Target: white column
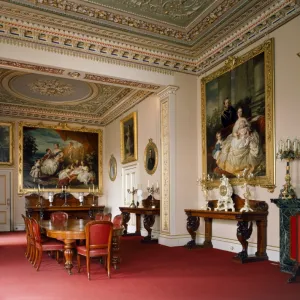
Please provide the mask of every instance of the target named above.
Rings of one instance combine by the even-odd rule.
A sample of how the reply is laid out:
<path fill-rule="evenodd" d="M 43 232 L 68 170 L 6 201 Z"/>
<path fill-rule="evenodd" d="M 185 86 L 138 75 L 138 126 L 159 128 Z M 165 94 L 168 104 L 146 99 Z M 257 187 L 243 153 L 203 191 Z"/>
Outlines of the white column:
<path fill-rule="evenodd" d="M 176 167 L 175 160 L 176 155 L 175 148 L 175 108 L 176 92 L 179 87 L 173 86 L 169 86 L 158 94 L 160 101 L 160 106 L 161 150 L 161 205 L 160 209 L 161 229 L 159 240 L 159 244 L 166 244 L 166 239 L 163 237 L 169 236 L 175 233 L 175 206 L 176 202 L 175 187 L 175 177 Z"/>

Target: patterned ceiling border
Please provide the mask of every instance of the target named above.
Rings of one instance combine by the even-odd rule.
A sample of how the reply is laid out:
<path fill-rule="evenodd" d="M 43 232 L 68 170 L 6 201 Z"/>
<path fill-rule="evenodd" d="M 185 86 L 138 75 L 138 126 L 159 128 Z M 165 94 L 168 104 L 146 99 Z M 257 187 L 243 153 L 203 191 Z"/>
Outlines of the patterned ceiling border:
<path fill-rule="evenodd" d="M 78 78 L 81 76 L 80 80 L 85 80 L 90 82 L 93 81 L 100 83 L 112 85 L 117 85 L 126 87 L 131 86 L 129 87 L 135 88 L 155 91 L 161 88 L 160 85 L 141 83 L 141 82 L 126 80 L 105 76 L 96 75 L 94 74 L 74 72 L 68 72 L 67 75 L 73 78 Z M 1 59 L 0 60 L 0 67 L 4 67 L 15 68 L 19 70 L 27 70 L 55 75 L 64 75 L 67 70 L 50 67 L 46 67 L 38 65 L 31 64 Z M 74 76 L 71 74 L 75 74 Z M 62 76 L 66 78 L 66 76 Z"/>
<path fill-rule="evenodd" d="M 67 112 L 63 112 L 60 110 L 54 110 L 32 107 L 27 107 L 19 106 L 11 104 L 0 104 L 0 115 L 15 118 L 25 118 L 39 120 L 48 119 L 46 120 L 53 121 L 66 122 L 91 125 L 106 126 L 116 118 L 152 94 L 152 92 L 140 90 L 138 90 L 134 93 L 130 93 L 130 98 L 129 96 L 124 99 L 121 104 L 114 107 L 102 117 L 103 116 L 81 113 Z"/>
<path fill-rule="evenodd" d="M 0 59 L 0 66 L 3 67 L 16 68 L 18 69 L 29 70 L 37 72 L 49 73 L 55 75 L 61 75 L 63 74 L 65 70 L 57 68 L 40 66 L 32 64 L 24 63 L 13 61 L 6 60 Z"/>
<path fill-rule="evenodd" d="M 300 13 L 299 5 L 296 5 L 296 0 L 281 0 L 264 12 L 258 17 L 219 42 L 217 45 L 209 49 L 196 60 L 161 52 L 157 55 L 153 55 L 152 51 L 145 48 L 137 50 L 133 47 L 118 44 L 104 45 L 98 39 L 94 39 L 90 36 L 75 34 L 62 30 L 52 30 L 45 25 L 43 30 L 38 26 L 21 24 L 18 20 L 6 22 L 2 18 L 0 21 L 0 36 L 4 37 L 0 42 L 4 42 L 56 52 L 62 54 L 78 56 L 90 59 L 108 62 L 135 68 L 144 69 L 156 72 L 166 73 L 173 71 L 182 72 L 192 74 L 201 75 L 236 52 L 244 48 L 288 21 Z M 26 43 L 26 40 L 31 42 Z"/>
<path fill-rule="evenodd" d="M 122 79 L 115 78 L 102 76 L 93 74 L 90 74 L 86 73 L 84 79 L 91 81 L 97 81 L 97 82 L 113 84 L 125 86 L 135 87 L 135 88 L 151 90 L 157 90 L 161 88 L 161 86 L 152 84 L 141 83 L 139 82 Z"/>
<path fill-rule="evenodd" d="M 237 4 L 242 0 L 226 0 L 222 2 L 209 14 L 203 19 L 199 20 L 199 23 L 195 25 L 192 29 L 188 31 L 184 28 L 180 26 L 171 25 L 167 26 L 156 20 L 152 22 L 146 21 L 140 18 L 129 15 L 123 15 L 119 12 L 113 12 L 98 6 L 99 8 L 86 3 L 82 4 L 71 0 L 36 0 L 38 1 L 24 0 L 22 1 L 14 0 L 11 2 L 42 10 L 58 13 L 65 15 L 71 14 L 73 18 L 84 19 L 89 22 L 93 21 L 99 24 L 107 24 L 115 27 L 117 23 L 121 28 L 132 31 L 139 31 L 141 30 L 147 32 L 148 34 L 161 36 L 168 39 L 172 38 L 173 39 L 184 42 L 191 42 L 196 39 L 197 35 L 201 32 L 205 30 L 215 22 L 217 22 L 221 16 Z"/>

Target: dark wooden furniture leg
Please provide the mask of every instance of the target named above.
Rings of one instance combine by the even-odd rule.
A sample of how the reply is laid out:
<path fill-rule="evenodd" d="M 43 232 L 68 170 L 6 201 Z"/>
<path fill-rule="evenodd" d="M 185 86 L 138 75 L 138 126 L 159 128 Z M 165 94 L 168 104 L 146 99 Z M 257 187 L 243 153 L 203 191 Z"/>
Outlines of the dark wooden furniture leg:
<path fill-rule="evenodd" d="M 196 246 L 196 231 L 198 230 L 200 223 L 200 218 L 198 217 L 192 216 L 188 216 L 187 221 L 187 230 L 191 236 L 192 240 L 188 242 L 185 246 L 186 247 L 190 249 Z"/>
<path fill-rule="evenodd" d="M 266 247 L 267 241 L 266 236 L 267 220 L 256 220 L 257 228 L 257 252 L 253 255 L 248 255 L 248 244 L 247 240 L 251 237 L 253 224 L 246 221 L 239 221 L 237 225 L 238 226 L 237 231 L 237 238 L 242 246 L 242 251 L 237 254 L 233 259 L 238 262 L 242 263 L 253 262 L 257 261 L 268 260 L 268 257 L 266 251 Z"/>
<path fill-rule="evenodd" d="M 144 237 L 145 238 L 141 240 L 141 242 L 146 243 L 158 243 L 158 239 L 152 239 L 151 235 L 152 231 L 152 228 L 155 222 L 155 216 L 153 215 L 144 215 L 144 221 L 143 219 L 144 227 L 148 233 L 148 235 Z"/>
<path fill-rule="evenodd" d="M 68 272 L 70 276 L 72 273 L 73 264 L 72 263 L 73 252 L 74 244 L 76 241 L 77 240 L 67 239 L 65 241 L 64 239 L 65 246 L 64 244 L 65 251 L 64 249 L 65 263 L 65 268 Z"/>
<path fill-rule="evenodd" d="M 120 239 L 120 235 L 116 236 L 113 236 L 112 239 L 112 255 L 111 262 L 112 260 L 112 265 L 114 268 L 115 269 L 119 269 L 119 265 L 121 260 L 120 255 L 120 244 L 121 240 Z"/>
<path fill-rule="evenodd" d="M 136 230 L 135 235 L 140 236 L 141 234 L 141 216 L 140 214 L 136 214 Z"/>
<path fill-rule="evenodd" d="M 267 260 L 268 258 L 266 250 L 267 244 L 267 220 L 262 220 L 260 221 L 256 221 L 257 229 L 257 251 L 255 255 L 260 258 Z"/>
<path fill-rule="evenodd" d="M 123 222 L 124 230 L 123 235 L 125 236 L 127 235 L 128 223 L 130 219 L 130 213 L 126 212 L 122 212 L 123 218 Z"/>
<path fill-rule="evenodd" d="M 213 248 L 212 241 L 212 223 L 213 219 L 211 218 L 204 218 L 205 222 L 205 240 L 203 245 L 201 246 L 204 248 Z"/>

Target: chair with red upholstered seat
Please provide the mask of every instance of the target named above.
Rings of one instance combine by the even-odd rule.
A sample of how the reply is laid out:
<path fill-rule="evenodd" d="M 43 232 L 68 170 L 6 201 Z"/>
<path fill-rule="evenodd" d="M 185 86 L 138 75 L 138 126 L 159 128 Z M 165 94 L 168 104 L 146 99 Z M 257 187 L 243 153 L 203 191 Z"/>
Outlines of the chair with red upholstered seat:
<path fill-rule="evenodd" d="M 117 215 L 116 215 L 113 220 L 113 227 L 116 228 L 121 228 L 123 225 L 123 215 L 121 214 Z"/>
<path fill-rule="evenodd" d="M 30 263 L 34 264 L 35 256 L 35 242 L 33 230 L 32 225 L 32 218 L 27 217 L 23 215 L 22 216 L 24 219 L 26 231 L 27 247 L 25 255 L 29 261 Z"/>
<path fill-rule="evenodd" d="M 113 226 L 112 222 L 95 220 L 96 221 L 91 221 L 87 223 L 85 227 L 86 243 L 85 245 L 79 246 L 76 247 L 77 251 L 78 272 L 80 272 L 80 256 L 86 256 L 87 276 L 90 281 L 90 257 L 105 257 L 105 266 L 107 270 L 108 277 L 110 278 L 111 251 L 112 237 L 113 230 Z"/>
<path fill-rule="evenodd" d="M 111 213 L 104 214 L 102 213 L 97 213 L 95 216 L 95 220 L 110 221 L 111 221 L 112 215 Z"/>
<path fill-rule="evenodd" d="M 56 259 L 59 263 L 59 251 L 64 251 L 64 243 L 55 239 L 49 239 L 44 242 L 42 240 L 41 234 L 41 230 L 40 226 L 36 220 L 32 218 L 31 220 L 31 224 L 35 242 L 34 268 L 35 266 L 37 271 L 39 270 L 42 258 L 42 255 L 43 251 L 56 251 Z"/>
<path fill-rule="evenodd" d="M 63 223 L 67 221 L 68 219 L 68 213 L 62 211 L 58 211 L 56 212 L 52 212 L 50 216 L 51 223 L 52 222 L 59 222 Z"/>

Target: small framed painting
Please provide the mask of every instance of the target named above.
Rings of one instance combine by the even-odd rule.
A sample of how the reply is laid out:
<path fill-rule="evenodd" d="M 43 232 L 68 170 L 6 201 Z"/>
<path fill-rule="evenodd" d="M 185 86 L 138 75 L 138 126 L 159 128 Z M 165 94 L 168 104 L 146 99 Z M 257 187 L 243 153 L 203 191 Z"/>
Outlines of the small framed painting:
<path fill-rule="evenodd" d="M 109 177 L 111 181 L 114 181 L 116 179 L 117 173 L 117 164 L 116 159 L 113 154 L 112 154 L 109 161 Z"/>
<path fill-rule="evenodd" d="M 137 114 L 138 113 L 134 112 L 124 118 L 120 121 L 120 125 L 121 141 L 120 140 L 121 148 L 121 163 L 123 164 L 138 160 L 137 145 Z"/>
<path fill-rule="evenodd" d="M 13 154 L 12 156 L 13 150 L 13 123 L 7 122 L 0 122 L 0 166 L 5 165 L 12 165 L 13 163 Z"/>
<path fill-rule="evenodd" d="M 152 140 L 150 137 L 149 142 L 146 147 L 144 153 L 144 166 L 147 173 L 151 175 L 154 174 L 157 168 L 158 162 L 158 151 L 157 147 L 155 143 L 154 144 Z"/>

